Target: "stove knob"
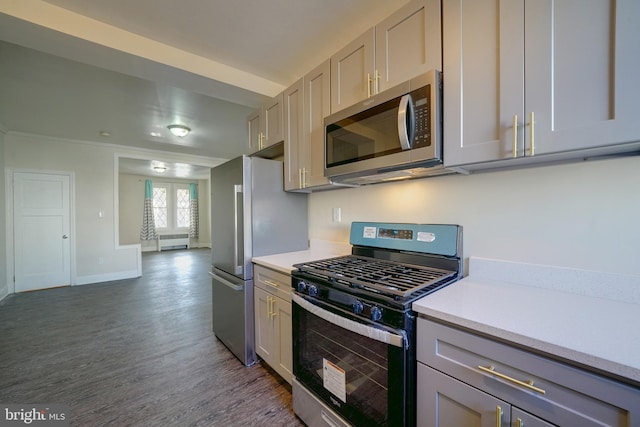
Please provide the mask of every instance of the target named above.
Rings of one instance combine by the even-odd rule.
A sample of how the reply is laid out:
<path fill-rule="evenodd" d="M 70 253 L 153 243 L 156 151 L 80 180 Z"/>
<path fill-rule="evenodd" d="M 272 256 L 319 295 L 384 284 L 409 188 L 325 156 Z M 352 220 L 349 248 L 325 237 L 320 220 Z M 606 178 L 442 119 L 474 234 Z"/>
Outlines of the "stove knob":
<path fill-rule="evenodd" d="M 382 311 L 379 307 L 375 306 L 374 305 L 371 309 L 371 320 L 374 321 L 380 321 L 382 318 Z"/>
<path fill-rule="evenodd" d="M 307 289 L 307 285 L 305 281 L 302 280 L 297 283 L 297 288 L 298 292 L 302 293 Z"/>
<path fill-rule="evenodd" d="M 317 286 L 313 285 L 308 285 L 307 287 L 309 296 L 316 297 L 318 294 L 318 290 Z"/>
<path fill-rule="evenodd" d="M 355 301 L 353 304 L 353 313 L 356 314 L 360 314 L 363 312 L 364 308 L 364 306 L 362 302 L 360 301 Z"/>

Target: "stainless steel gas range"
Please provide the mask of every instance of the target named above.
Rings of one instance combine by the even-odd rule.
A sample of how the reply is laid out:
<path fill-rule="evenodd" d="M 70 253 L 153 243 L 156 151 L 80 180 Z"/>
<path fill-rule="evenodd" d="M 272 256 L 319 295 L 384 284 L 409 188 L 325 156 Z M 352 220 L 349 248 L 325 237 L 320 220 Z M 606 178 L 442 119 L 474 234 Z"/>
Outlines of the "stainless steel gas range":
<path fill-rule="evenodd" d="M 412 302 L 458 280 L 462 274 L 462 227 L 457 225 L 378 223 L 353 222 L 349 241 L 353 246 L 351 255 L 295 265 L 292 273 L 293 347 L 294 368 L 293 395 L 294 412 L 309 426 L 415 426 L 415 394 L 416 384 L 415 333 L 416 317 L 411 308 Z"/>

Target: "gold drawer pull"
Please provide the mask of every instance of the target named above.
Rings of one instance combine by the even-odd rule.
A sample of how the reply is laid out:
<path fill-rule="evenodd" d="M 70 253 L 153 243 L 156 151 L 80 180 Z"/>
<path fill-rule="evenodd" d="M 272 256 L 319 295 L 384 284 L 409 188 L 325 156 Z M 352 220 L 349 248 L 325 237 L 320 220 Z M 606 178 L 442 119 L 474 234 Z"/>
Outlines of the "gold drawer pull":
<path fill-rule="evenodd" d="M 496 407 L 496 427 L 501 427 L 502 421 L 502 416 L 503 412 L 500 406 L 498 404 Z"/>
<path fill-rule="evenodd" d="M 266 278 L 263 282 L 268 285 L 275 288 L 279 288 L 279 284 L 270 280 L 266 280 Z"/>
<path fill-rule="evenodd" d="M 541 394 L 545 394 L 546 392 L 545 390 L 540 388 L 533 385 L 533 381 L 531 380 L 528 382 L 521 381 L 503 374 L 496 371 L 494 366 L 485 367 L 480 365 L 477 367 L 482 371 L 498 377 L 505 380 L 516 384 L 536 392 Z"/>

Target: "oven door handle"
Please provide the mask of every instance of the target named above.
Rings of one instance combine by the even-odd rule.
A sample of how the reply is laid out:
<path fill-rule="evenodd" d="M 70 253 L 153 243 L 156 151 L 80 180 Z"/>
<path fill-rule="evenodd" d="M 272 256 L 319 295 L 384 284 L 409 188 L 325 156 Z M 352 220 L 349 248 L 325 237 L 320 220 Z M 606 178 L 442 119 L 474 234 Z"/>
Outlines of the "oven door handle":
<path fill-rule="evenodd" d="M 303 309 L 337 326 L 350 331 L 374 340 L 398 347 L 403 348 L 408 341 L 406 338 L 406 332 L 402 331 L 397 331 L 400 333 L 393 333 L 366 325 L 346 318 L 319 307 L 294 293 L 292 296 L 292 301 L 299 305 Z"/>

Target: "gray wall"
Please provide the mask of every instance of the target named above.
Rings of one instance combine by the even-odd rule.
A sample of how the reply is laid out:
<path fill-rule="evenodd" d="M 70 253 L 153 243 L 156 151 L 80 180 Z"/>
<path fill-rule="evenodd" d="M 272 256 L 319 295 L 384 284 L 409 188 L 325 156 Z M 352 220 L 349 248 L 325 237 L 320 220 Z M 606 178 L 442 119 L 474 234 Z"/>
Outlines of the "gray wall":
<path fill-rule="evenodd" d="M 27 134 L 8 132 L 4 139 L 4 159 L 5 167 L 15 170 L 69 171 L 75 175 L 75 188 L 74 195 L 75 209 L 73 213 L 75 220 L 75 284 L 81 284 L 117 280 L 128 277 L 136 277 L 141 269 L 140 244 L 126 245 L 119 241 L 117 198 L 118 187 L 117 164 L 118 156 L 137 158 L 153 157 L 163 161 L 208 165 L 212 160 L 207 158 L 181 155 L 85 141 L 77 141 Z M 210 231 L 201 229 L 202 236 L 208 236 Z M 209 194 L 208 188 L 200 193 Z"/>

